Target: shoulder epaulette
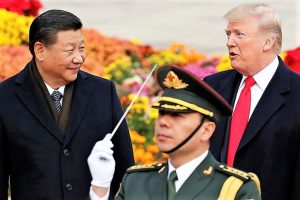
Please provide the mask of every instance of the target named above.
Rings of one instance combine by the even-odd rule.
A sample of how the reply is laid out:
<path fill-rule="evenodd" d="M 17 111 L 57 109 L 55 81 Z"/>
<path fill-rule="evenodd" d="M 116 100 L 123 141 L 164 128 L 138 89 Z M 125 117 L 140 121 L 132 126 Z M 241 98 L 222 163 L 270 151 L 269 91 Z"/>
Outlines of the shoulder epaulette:
<path fill-rule="evenodd" d="M 235 199 L 236 196 L 239 190 L 243 184 L 244 183 L 241 179 L 234 176 L 229 176 L 231 177 L 227 178 L 222 187 L 219 195 L 218 200 L 231 200 Z"/>
<path fill-rule="evenodd" d="M 248 181 L 251 180 L 252 176 L 252 175 L 248 173 L 231 167 L 223 165 L 220 165 L 216 167 L 216 170 L 222 173 L 232 176 L 236 177 L 244 181 Z"/>
<path fill-rule="evenodd" d="M 222 173 L 229 175 L 229 178 L 227 178 L 222 187 L 219 196 L 218 200 L 222 200 L 235 199 L 236 196 L 239 190 L 244 183 L 245 182 L 250 180 L 254 181 L 259 191 L 260 192 L 261 192 L 260 187 L 260 183 L 258 177 L 253 173 L 249 173 L 230 167 L 222 165 L 216 166 L 216 170 Z"/>
<path fill-rule="evenodd" d="M 137 165 L 131 167 L 127 169 L 127 173 L 137 172 L 148 171 L 158 171 L 164 167 L 165 165 L 165 163 L 157 163 L 153 164 L 149 164 Z"/>

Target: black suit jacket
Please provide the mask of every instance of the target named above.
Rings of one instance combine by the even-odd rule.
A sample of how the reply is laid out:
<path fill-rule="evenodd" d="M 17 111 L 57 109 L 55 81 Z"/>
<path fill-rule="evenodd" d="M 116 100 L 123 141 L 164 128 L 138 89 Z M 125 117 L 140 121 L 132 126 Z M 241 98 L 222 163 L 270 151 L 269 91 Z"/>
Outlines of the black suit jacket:
<path fill-rule="evenodd" d="M 46 102 L 38 92 L 30 76 L 28 64 L 23 71 L 1 83 L 0 88 L 0 200 L 7 199 L 8 176 L 11 178 L 12 200 L 82 200 L 88 197 L 91 178 L 87 162 L 87 158 L 96 142 L 112 131 L 123 113 L 113 82 L 80 71 L 74 85 L 74 89 L 67 133 L 65 139 Z M 116 193 L 122 178 L 127 168 L 134 164 L 131 144 L 126 122 L 123 122 L 113 139 L 114 147 L 114 155 L 116 162 L 116 172 L 113 179 L 111 190 L 112 194 Z"/>
<path fill-rule="evenodd" d="M 262 195 L 262 200 L 281 200 L 285 199 L 292 200 L 300 199 L 300 102 L 300 76 L 291 71 L 284 65 L 283 61 L 279 57 L 279 66 L 252 114 L 239 145 L 235 158 L 234 167 L 247 171 L 251 171 L 257 174 L 261 181 Z M 243 76 L 234 70 L 230 70 L 209 76 L 204 80 L 215 89 L 233 106 L 239 84 Z M 222 162 L 226 161 L 228 141 L 229 129 L 231 117 L 221 119 L 211 141 L 211 151 L 216 158 Z"/>

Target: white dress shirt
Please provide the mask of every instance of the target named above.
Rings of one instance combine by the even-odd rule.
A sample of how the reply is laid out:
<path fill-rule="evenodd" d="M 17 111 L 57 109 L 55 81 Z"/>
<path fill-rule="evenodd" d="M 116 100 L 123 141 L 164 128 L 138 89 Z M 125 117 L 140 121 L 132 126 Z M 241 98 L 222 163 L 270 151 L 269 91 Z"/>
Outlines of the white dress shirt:
<path fill-rule="evenodd" d="M 179 178 L 175 181 L 175 185 L 176 191 L 177 192 L 188 178 L 198 166 L 204 160 L 208 154 L 208 151 L 205 151 L 205 152 L 196 158 L 175 169 L 173 165 L 171 163 L 169 159 L 168 162 L 168 170 L 169 168 L 168 175 L 168 179 L 170 174 L 170 173 L 175 170 L 176 170 L 177 178 Z"/>
<path fill-rule="evenodd" d="M 258 73 L 253 76 L 254 79 L 256 83 L 251 87 L 251 103 L 249 116 L 249 120 L 252 114 L 260 99 L 268 85 L 276 71 L 278 67 L 279 63 L 277 56 L 276 56 L 274 60 L 266 67 Z M 235 109 L 238 100 L 241 92 L 245 85 L 245 79 L 248 77 L 243 75 L 237 94 L 235 101 L 234 108 Z"/>
<path fill-rule="evenodd" d="M 63 98 L 64 94 L 65 86 L 62 86 L 56 90 L 59 91 L 62 95 L 62 97 L 60 101 L 60 102 L 62 106 Z M 54 92 L 52 91 L 55 91 L 52 87 L 45 83 L 45 84 L 50 95 Z"/>

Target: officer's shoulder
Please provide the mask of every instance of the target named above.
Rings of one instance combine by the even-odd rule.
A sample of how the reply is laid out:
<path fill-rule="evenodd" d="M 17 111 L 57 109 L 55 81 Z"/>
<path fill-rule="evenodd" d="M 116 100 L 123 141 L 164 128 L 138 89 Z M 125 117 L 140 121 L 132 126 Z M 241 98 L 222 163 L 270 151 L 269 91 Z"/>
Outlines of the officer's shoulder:
<path fill-rule="evenodd" d="M 250 181 L 250 180 L 257 181 L 256 179 L 257 177 L 254 173 L 250 173 L 234 168 L 221 164 L 215 167 L 215 170 L 219 172 L 228 176 L 233 176 L 243 181 L 243 182 Z"/>
<path fill-rule="evenodd" d="M 219 172 L 227 177 L 224 182 L 219 195 L 219 200 L 231 199 L 235 199 L 240 189 L 244 184 L 245 186 L 245 191 L 253 191 L 254 187 L 256 188 L 259 193 L 261 193 L 260 187 L 260 183 L 258 178 L 254 173 L 250 173 L 237 169 L 221 164 L 215 167 L 215 171 Z"/>
<path fill-rule="evenodd" d="M 147 164 L 137 165 L 131 167 L 127 169 L 127 173 L 141 172 L 145 172 L 158 171 L 163 170 L 165 167 L 166 163 L 155 163 L 151 164 Z"/>

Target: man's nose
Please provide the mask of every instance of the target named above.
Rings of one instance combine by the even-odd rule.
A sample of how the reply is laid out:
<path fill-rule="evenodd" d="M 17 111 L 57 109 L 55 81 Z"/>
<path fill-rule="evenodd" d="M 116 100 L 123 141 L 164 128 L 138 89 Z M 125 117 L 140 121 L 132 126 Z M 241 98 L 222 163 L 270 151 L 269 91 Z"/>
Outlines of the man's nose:
<path fill-rule="evenodd" d="M 228 38 L 226 44 L 227 47 L 232 47 L 236 45 L 236 43 L 233 36 L 228 36 Z"/>
<path fill-rule="evenodd" d="M 84 52 L 77 51 L 74 56 L 73 61 L 75 63 L 83 64 L 82 63 L 84 62 L 85 58 L 86 57 Z"/>
<path fill-rule="evenodd" d="M 164 114 L 165 115 L 159 115 L 157 119 L 157 123 L 160 125 L 158 126 L 165 127 L 168 125 L 168 115 Z"/>

